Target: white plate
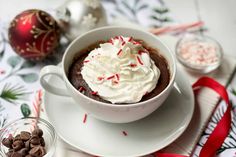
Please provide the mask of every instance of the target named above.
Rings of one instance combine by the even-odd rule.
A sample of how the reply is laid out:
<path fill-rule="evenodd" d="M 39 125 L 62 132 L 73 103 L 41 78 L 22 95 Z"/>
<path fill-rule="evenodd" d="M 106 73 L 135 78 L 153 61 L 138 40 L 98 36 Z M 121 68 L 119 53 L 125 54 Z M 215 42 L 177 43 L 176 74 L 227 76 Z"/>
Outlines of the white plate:
<path fill-rule="evenodd" d="M 163 105 L 153 113 L 144 119 L 135 122 L 124 124 L 114 124 L 101 121 L 96 119 L 89 115 L 88 115 L 86 123 L 83 122 L 85 112 L 79 107 L 81 106 L 75 104 L 71 98 L 56 96 L 45 91 L 44 98 L 45 109 L 48 116 L 49 120 L 54 126 L 60 137 L 66 142 L 74 147 L 91 154 L 99 156 L 120 157 L 129 157 L 145 155 L 156 151 L 168 145 L 181 135 L 188 125 L 192 117 L 194 108 L 194 99 L 192 90 L 186 75 L 182 72 L 178 71 L 176 82 L 170 95 Z M 58 86 L 60 86 L 64 83 L 56 77 L 52 77 L 48 81 Z M 123 135 L 122 131 L 127 132 L 128 136 Z"/>

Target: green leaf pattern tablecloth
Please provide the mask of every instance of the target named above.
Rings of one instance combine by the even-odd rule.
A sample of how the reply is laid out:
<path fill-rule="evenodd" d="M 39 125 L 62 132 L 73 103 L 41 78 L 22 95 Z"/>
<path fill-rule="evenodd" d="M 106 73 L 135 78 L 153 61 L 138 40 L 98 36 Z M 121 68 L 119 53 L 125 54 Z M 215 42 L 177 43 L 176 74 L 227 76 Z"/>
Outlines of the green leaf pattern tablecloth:
<path fill-rule="evenodd" d="M 2 23 L 0 20 L 0 129 L 9 122 L 17 118 L 23 117 L 34 116 L 36 115 L 37 105 L 41 102 L 40 93 L 42 89 L 39 83 L 39 72 L 42 67 L 49 64 L 53 64 L 55 65 L 59 63 L 64 50 L 68 44 L 66 40 L 62 40 L 61 45 L 55 51 L 55 53 L 42 62 L 33 62 L 27 61 L 16 55 L 9 45 L 7 37 L 7 30 L 8 24 L 11 19 L 4 19 Z M 177 21 L 174 17 L 166 4 L 161 0 L 152 0 L 148 1 L 140 0 L 132 0 L 128 1 L 124 0 L 102 0 L 103 3 L 107 12 L 109 21 L 116 17 L 122 16 L 145 27 L 158 27 L 168 25 L 176 21 Z M 231 132 L 219 151 L 218 150 L 219 156 L 232 157 L 236 156 L 236 105 L 236 75 L 228 88 L 230 99 L 234 107 L 232 111 L 233 119 Z M 217 110 L 203 134 L 193 155 L 196 156 L 209 135 L 222 115 L 226 106 L 224 102 L 221 102 Z"/>

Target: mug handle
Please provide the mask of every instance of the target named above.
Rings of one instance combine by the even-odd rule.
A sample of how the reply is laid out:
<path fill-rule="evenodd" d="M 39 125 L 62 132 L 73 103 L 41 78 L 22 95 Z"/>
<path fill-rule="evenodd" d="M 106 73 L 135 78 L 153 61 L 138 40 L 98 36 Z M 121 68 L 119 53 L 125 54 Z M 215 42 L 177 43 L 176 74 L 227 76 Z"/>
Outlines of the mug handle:
<path fill-rule="evenodd" d="M 48 82 L 45 78 L 45 77 L 50 75 L 54 75 L 58 77 L 62 80 L 64 81 L 62 71 L 60 67 L 51 65 L 50 65 L 43 67 L 40 72 L 40 83 L 45 90 L 56 95 L 63 96 L 69 96 L 67 89 L 65 89 L 57 87 L 54 86 L 49 83 Z"/>

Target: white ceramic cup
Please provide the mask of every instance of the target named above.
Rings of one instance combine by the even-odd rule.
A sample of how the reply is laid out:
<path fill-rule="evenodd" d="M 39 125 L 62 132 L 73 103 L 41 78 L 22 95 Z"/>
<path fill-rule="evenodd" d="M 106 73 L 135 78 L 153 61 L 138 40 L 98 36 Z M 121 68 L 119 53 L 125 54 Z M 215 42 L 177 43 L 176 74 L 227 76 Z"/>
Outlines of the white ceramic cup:
<path fill-rule="evenodd" d="M 173 86 L 176 74 L 176 63 L 172 52 L 155 36 L 150 33 L 142 31 L 137 29 L 122 27 L 105 27 L 93 30 L 82 35 L 77 38 L 69 45 L 64 54 L 62 61 L 62 67 L 49 65 L 43 68 L 40 73 L 40 82 L 44 89 L 51 93 L 62 96 L 68 96 L 72 97 L 77 105 L 79 105 L 90 114 L 98 119 L 114 123 L 125 123 L 134 121 L 145 117 L 150 114 L 158 108 L 164 101 L 168 96 Z M 73 86 L 68 79 L 67 74 L 75 56 L 78 56 L 78 52 L 95 43 L 102 40 L 106 40 L 119 35 L 125 36 L 127 37 L 131 36 L 136 39 L 140 39 L 146 42 L 149 46 L 158 50 L 161 55 L 165 57 L 168 63 L 171 78 L 168 85 L 161 93 L 154 97 L 150 99 L 145 101 L 132 104 L 117 105 L 115 104 L 100 102 L 86 96 L 82 94 L 75 88 Z M 62 79 L 66 87 L 66 89 L 61 88 L 53 86 L 47 82 L 48 81 L 44 77 L 48 75 L 55 75 Z"/>

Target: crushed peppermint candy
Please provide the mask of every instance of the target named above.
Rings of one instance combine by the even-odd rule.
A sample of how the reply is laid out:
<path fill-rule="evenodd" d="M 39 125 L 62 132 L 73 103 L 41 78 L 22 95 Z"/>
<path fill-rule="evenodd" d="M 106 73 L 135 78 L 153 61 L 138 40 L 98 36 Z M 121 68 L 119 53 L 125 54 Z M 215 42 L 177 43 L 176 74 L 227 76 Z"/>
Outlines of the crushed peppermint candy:
<path fill-rule="evenodd" d="M 111 83 L 118 84 L 119 82 L 115 80 Z"/>
<path fill-rule="evenodd" d="M 132 41 L 133 39 L 131 36 L 128 40 L 128 42 Z"/>
<path fill-rule="evenodd" d="M 133 63 L 132 63 L 131 62 L 130 67 L 136 67 L 138 65 Z"/>
<path fill-rule="evenodd" d="M 120 49 L 117 54 L 119 57 L 120 53 L 121 55 L 122 49 Z"/>
<path fill-rule="evenodd" d="M 109 39 L 109 41 L 107 41 L 113 45 L 114 44 L 112 39 Z"/>
<path fill-rule="evenodd" d="M 138 59 L 139 64 L 143 65 L 143 63 L 139 57 L 138 55 L 137 57 L 137 61 Z"/>
<path fill-rule="evenodd" d="M 86 113 L 84 114 L 83 123 L 86 123 L 87 119 L 87 114 Z"/>
<path fill-rule="evenodd" d="M 79 92 L 82 92 L 86 90 L 82 85 L 79 89 Z"/>
<path fill-rule="evenodd" d="M 142 98 L 144 92 L 153 90 L 160 76 L 160 71 L 152 60 L 150 56 L 149 51 L 143 44 L 142 46 L 143 40 L 136 40 L 132 37 L 117 36 L 110 39 L 106 42 L 99 45 L 99 47 L 91 51 L 89 55 L 85 58 L 84 63 L 89 62 L 88 64 L 84 64 L 81 71 L 81 75 L 93 92 L 90 92 L 91 95 L 98 96 L 105 100 L 109 101 L 112 103 L 128 103 L 139 102 Z M 129 97 L 125 96 L 127 92 L 126 91 L 127 88 L 131 90 L 129 92 L 137 93 L 127 96 Z M 148 83 L 148 88 L 142 88 L 147 86 Z M 138 82 L 139 86 L 136 86 Z M 135 76 L 135 79 L 132 77 Z"/>
<path fill-rule="evenodd" d="M 98 96 L 98 92 L 96 91 L 92 91 L 91 94 L 95 96 Z"/>
<path fill-rule="evenodd" d="M 122 46 L 124 46 L 126 42 L 124 40 L 122 43 Z"/>
<path fill-rule="evenodd" d="M 124 41 L 123 37 L 121 36 L 119 36 L 122 41 Z"/>
<path fill-rule="evenodd" d="M 220 49 L 219 46 L 212 42 L 202 40 L 198 40 L 194 39 L 196 40 L 188 40 L 182 41 L 179 45 L 177 49 L 178 55 L 181 59 L 188 63 L 192 65 L 201 66 L 207 66 L 213 64 L 218 63 L 220 58 L 219 57 L 219 53 Z"/>
<path fill-rule="evenodd" d="M 126 136 L 128 135 L 126 131 L 122 131 L 123 135 Z"/>
<path fill-rule="evenodd" d="M 137 45 L 141 45 L 141 43 L 136 41 L 133 41 L 133 44 Z"/>
<path fill-rule="evenodd" d="M 115 76 L 113 75 L 108 77 L 107 76 L 107 80 L 113 79 Z"/>
<path fill-rule="evenodd" d="M 145 52 L 143 50 L 139 50 L 138 53 L 139 55 L 143 55 L 141 54 Z"/>
<path fill-rule="evenodd" d="M 144 96 L 150 94 L 147 92 L 145 92 Z"/>
<path fill-rule="evenodd" d="M 120 77 L 119 74 L 115 74 L 116 77 L 119 82 Z"/>
<path fill-rule="evenodd" d="M 104 77 L 98 77 L 96 78 L 100 81 L 104 79 Z"/>
<path fill-rule="evenodd" d="M 83 63 L 88 63 L 90 61 L 88 60 L 84 60 Z"/>

